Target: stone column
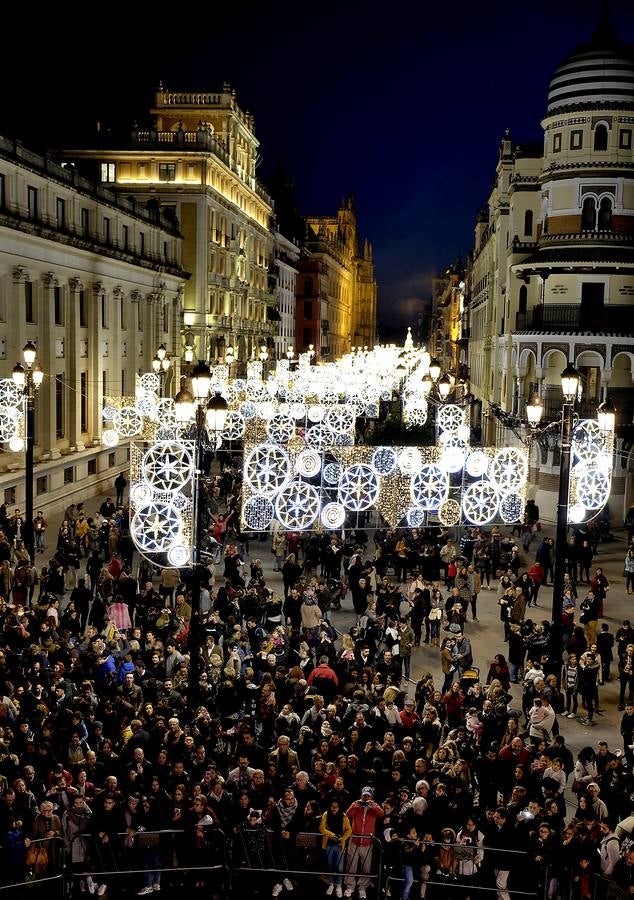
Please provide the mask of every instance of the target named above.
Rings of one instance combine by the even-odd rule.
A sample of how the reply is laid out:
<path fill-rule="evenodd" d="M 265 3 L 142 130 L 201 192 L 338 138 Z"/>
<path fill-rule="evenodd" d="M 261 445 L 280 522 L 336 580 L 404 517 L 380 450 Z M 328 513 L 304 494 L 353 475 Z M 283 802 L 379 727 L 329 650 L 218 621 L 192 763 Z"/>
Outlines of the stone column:
<path fill-rule="evenodd" d="M 107 338 L 102 327 L 101 308 L 101 297 L 105 289 L 101 282 L 96 282 L 89 285 L 87 291 L 88 353 L 88 380 L 94 387 L 91 393 L 88 415 L 90 432 L 95 440 L 100 438 L 101 434 L 103 400 L 104 396 L 102 372 L 107 372 L 107 393 L 114 393 L 114 386 L 111 381 L 111 377 L 109 360 L 110 350 Z"/>
<path fill-rule="evenodd" d="M 57 446 L 55 409 L 56 405 L 56 374 L 64 374 L 64 360 L 57 360 L 55 341 L 54 308 L 54 289 L 60 284 L 53 272 L 43 274 L 39 292 L 34 285 L 34 289 L 41 296 L 33 298 L 37 309 L 35 317 L 38 324 L 37 350 L 39 363 L 45 375 L 36 402 L 36 444 L 49 451 L 53 459 L 61 457 Z"/>

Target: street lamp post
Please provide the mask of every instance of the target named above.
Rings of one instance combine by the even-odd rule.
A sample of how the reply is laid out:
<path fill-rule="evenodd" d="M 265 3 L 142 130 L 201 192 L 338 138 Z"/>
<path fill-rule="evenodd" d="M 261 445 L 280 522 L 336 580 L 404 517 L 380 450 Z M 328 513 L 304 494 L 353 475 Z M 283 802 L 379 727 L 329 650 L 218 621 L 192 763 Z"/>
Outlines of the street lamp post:
<path fill-rule="evenodd" d="M 550 652 L 554 669 L 559 683 L 562 663 L 562 628 L 561 617 L 566 565 L 567 540 L 569 505 L 571 454 L 574 408 L 578 393 L 580 379 L 579 372 L 569 363 L 561 375 L 563 395 L 563 407 L 561 411 L 559 485 L 556 524 L 556 535 L 551 612 L 551 629 Z M 542 401 L 535 397 L 527 406 L 527 417 L 532 429 L 538 426 L 543 410 Z"/>
<path fill-rule="evenodd" d="M 177 420 L 182 427 L 193 425 L 195 440 L 195 466 L 192 535 L 193 558 L 192 573 L 192 610 L 189 635 L 188 708 L 193 718 L 200 689 L 202 630 L 201 602 L 202 565 L 200 557 L 200 529 L 203 511 L 201 483 L 204 452 L 208 443 L 208 434 L 213 434 L 214 448 L 217 435 L 223 430 L 228 409 L 226 400 L 218 394 L 210 398 L 211 374 L 209 366 L 201 360 L 193 370 L 191 378 L 192 392 L 182 388 L 176 396 L 174 403 Z"/>
<path fill-rule="evenodd" d="M 33 527 L 34 511 L 33 502 L 35 419 L 35 398 L 43 379 L 43 372 L 36 360 L 37 351 L 35 345 L 29 341 L 23 349 L 24 366 L 18 362 L 12 372 L 14 383 L 22 390 L 26 406 L 26 435 L 25 470 L 25 521 L 23 531 L 23 539 L 31 559 L 34 560 L 34 538 Z"/>
<path fill-rule="evenodd" d="M 164 394 L 164 384 L 166 376 L 171 364 L 171 362 L 166 349 L 165 344 L 161 344 L 158 349 L 157 352 L 152 361 L 152 368 L 155 374 L 157 374 L 159 378 L 159 394 L 162 398 Z"/>

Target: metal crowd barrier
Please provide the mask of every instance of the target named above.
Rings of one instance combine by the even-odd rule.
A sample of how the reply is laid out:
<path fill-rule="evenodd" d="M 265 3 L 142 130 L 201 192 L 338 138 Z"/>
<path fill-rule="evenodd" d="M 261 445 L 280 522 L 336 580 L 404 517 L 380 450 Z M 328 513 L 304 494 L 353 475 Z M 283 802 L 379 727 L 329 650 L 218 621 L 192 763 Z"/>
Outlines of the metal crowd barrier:
<path fill-rule="evenodd" d="M 0 850 L 0 899 L 7 900 L 14 897 L 23 900 L 25 891 L 45 894 L 48 900 L 62 899 L 65 893 L 65 865 L 66 861 L 65 846 L 62 836 L 47 838 L 9 840 Z"/>
<path fill-rule="evenodd" d="M 384 842 L 383 857 L 385 873 L 385 897 L 397 900 L 410 892 L 424 899 L 428 887 L 434 891 L 433 896 L 480 897 L 485 898 L 502 894 L 517 898 L 528 897 L 537 900 L 547 900 L 547 883 L 543 883 L 534 867 L 530 865 L 527 852 L 519 850 L 504 850 L 474 843 L 470 844 L 419 840 L 424 862 L 412 867 L 406 878 L 403 849 L 412 843 L 410 839 L 398 838 Z M 502 885 L 498 881 L 498 871 L 509 874 L 504 876 Z"/>
<path fill-rule="evenodd" d="M 168 829 L 157 831 L 132 831 L 107 835 L 107 841 L 94 834 L 79 834 L 75 839 L 78 844 L 71 848 L 70 859 L 82 860 L 71 864 L 68 874 L 74 894 L 78 885 L 83 890 L 91 885 L 89 879 L 96 885 L 123 887 L 119 883 L 124 875 L 126 887 L 130 886 L 130 876 L 136 884 L 137 890 L 167 883 L 169 887 L 206 887 L 212 889 L 212 893 L 222 893 L 227 879 L 227 843 L 224 831 L 214 825 L 194 825 L 183 829 Z"/>
<path fill-rule="evenodd" d="M 317 877 L 327 884 L 341 878 L 344 887 L 356 888 L 358 884 L 377 889 L 382 883 L 383 872 L 382 868 L 383 850 L 381 842 L 376 836 L 352 835 L 339 859 L 330 858 L 332 868 L 328 868 L 326 852 L 322 849 L 323 835 L 318 832 L 301 832 L 288 839 L 283 839 L 279 833 L 265 827 L 251 828 L 240 827 L 234 837 L 232 857 L 232 875 L 236 884 L 255 871 L 268 879 L 272 886 L 287 879 L 298 883 Z"/>

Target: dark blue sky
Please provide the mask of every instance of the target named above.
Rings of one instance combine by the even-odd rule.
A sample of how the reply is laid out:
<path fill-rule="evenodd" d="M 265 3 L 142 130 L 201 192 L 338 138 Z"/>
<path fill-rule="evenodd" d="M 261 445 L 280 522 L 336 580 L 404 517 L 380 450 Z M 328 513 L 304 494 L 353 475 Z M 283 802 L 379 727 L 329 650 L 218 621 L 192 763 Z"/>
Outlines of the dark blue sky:
<path fill-rule="evenodd" d="M 387 323 L 406 325 L 430 292 L 430 277 L 471 247 L 475 216 L 488 193 L 494 174 L 499 140 L 508 126 L 515 141 L 541 140 L 540 119 L 544 112 L 549 79 L 555 67 L 574 46 L 588 39 L 599 18 L 601 0 L 556 0 L 428 3 L 422 0 L 251 3 L 226 1 L 182 6 L 187 21 L 178 22 L 179 6 L 136 12 L 117 3 L 90 11 L 90 24 L 84 20 L 88 7 L 54 7 L 62 12 L 13 11 L 15 40 L 6 42 L 0 61 L 4 97 L 0 113 L 0 133 L 54 145 L 93 127 L 96 120 L 117 125 L 143 120 L 159 79 L 170 89 L 216 90 L 226 80 L 236 88 L 240 105 L 254 113 L 261 146 L 261 178 L 266 176 L 281 155 L 296 184 L 297 203 L 302 214 L 333 214 L 341 197 L 354 191 L 361 235 L 372 241 L 379 287 L 379 316 Z M 634 42 L 634 2 L 612 0 L 611 17 L 622 39 Z"/>

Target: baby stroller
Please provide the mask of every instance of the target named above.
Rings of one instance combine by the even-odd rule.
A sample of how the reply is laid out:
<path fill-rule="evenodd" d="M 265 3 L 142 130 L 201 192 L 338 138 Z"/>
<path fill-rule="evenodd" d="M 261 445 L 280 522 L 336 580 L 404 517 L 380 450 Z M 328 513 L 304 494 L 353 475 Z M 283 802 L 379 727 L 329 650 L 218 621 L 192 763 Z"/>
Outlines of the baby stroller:
<path fill-rule="evenodd" d="M 480 667 L 472 666 L 464 670 L 462 677 L 460 679 L 460 686 L 465 693 L 474 685 L 479 682 L 480 676 Z"/>

